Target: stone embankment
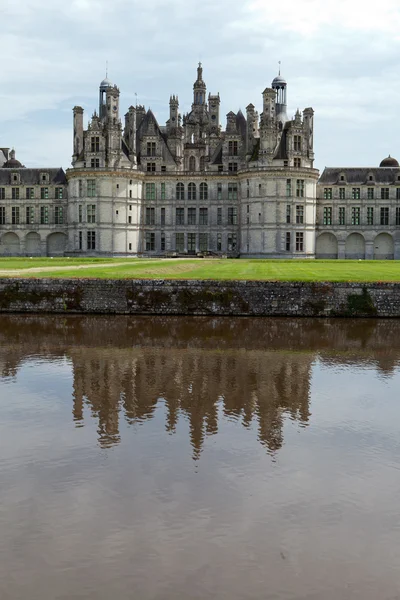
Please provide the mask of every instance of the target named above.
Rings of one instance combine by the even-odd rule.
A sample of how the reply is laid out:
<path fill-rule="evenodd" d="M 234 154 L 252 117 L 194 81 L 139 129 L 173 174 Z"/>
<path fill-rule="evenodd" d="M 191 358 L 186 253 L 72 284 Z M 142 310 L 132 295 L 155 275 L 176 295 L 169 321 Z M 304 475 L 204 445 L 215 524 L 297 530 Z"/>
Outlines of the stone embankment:
<path fill-rule="evenodd" d="M 39 279 L 5 279 L 0 279 L 0 312 L 15 313 L 51 313 L 181 315 L 321 317 L 400 317 L 400 283 L 328 283 L 235 281 L 163 280 Z"/>

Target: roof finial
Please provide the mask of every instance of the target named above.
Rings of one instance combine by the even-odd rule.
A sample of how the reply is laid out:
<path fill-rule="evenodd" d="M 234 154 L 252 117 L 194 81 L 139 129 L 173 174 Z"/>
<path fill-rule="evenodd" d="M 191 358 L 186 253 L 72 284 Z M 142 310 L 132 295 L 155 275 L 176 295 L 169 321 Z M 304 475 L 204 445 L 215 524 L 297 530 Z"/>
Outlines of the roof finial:
<path fill-rule="evenodd" d="M 278 61 L 279 67 L 279 77 L 281 74 L 281 61 Z"/>

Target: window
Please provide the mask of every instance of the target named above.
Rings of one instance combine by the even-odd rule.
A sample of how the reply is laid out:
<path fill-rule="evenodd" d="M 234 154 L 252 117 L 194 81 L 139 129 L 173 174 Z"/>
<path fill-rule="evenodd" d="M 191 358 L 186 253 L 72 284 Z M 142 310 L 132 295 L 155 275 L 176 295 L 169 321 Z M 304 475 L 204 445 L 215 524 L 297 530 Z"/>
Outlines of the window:
<path fill-rule="evenodd" d="M 291 223 L 291 205 L 287 205 L 286 208 L 286 222 L 287 224 Z"/>
<path fill-rule="evenodd" d="M 191 156 L 189 159 L 189 171 L 193 171 L 192 172 L 196 170 L 196 160 L 194 156 Z"/>
<path fill-rule="evenodd" d="M 64 222 L 64 216 L 63 207 L 59 206 L 56 206 L 55 209 L 55 224 L 63 224 Z"/>
<path fill-rule="evenodd" d="M 332 188 L 324 188 L 324 199 L 332 199 Z"/>
<path fill-rule="evenodd" d="M 47 183 L 48 181 L 48 174 L 46 173 L 42 173 L 41 175 L 41 179 L 43 183 Z"/>
<path fill-rule="evenodd" d="M 181 253 L 184 252 L 184 233 L 176 233 L 175 236 L 175 247 L 176 251 Z"/>
<path fill-rule="evenodd" d="M 188 233 L 187 240 L 187 245 L 189 254 L 190 253 L 195 253 L 196 249 L 196 234 L 194 233 Z"/>
<path fill-rule="evenodd" d="M 167 166 L 163 165 L 161 167 L 161 172 L 166 172 L 166 167 Z"/>
<path fill-rule="evenodd" d="M 132 243 L 129 243 L 128 246 L 128 248 L 131 252 L 132 248 Z"/>
<path fill-rule="evenodd" d="M 219 183 L 217 185 L 217 200 L 222 200 L 222 185 L 223 184 Z"/>
<path fill-rule="evenodd" d="M 49 222 L 49 217 L 48 219 L 49 211 L 48 206 L 41 206 L 40 209 L 40 223 L 43 224 L 48 224 Z"/>
<path fill-rule="evenodd" d="M 146 225 L 155 225 L 155 208 L 150 208 L 148 207 L 147 206 L 145 216 L 146 214 L 146 222 L 145 220 Z"/>
<path fill-rule="evenodd" d="M 388 225 L 389 223 L 389 207 L 381 207 L 380 210 L 380 224 L 383 225 Z"/>
<path fill-rule="evenodd" d="M 156 156 L 156 142 L 147 142 L 147 156 L 154 157 Z"/>
<path fill-rule="evenodd" d="M 345 199 L 345 189 L 344 187 L 340 187 L 339 190 L 339 199 Z"/>
<path fill-rule="evenodd" d="M 294 135 L 294 151 L 301 151 L 301 136 L 299 135 Z"/>
<path fill-rule="evenodd" d="M 146 232 L 145 242 L 146 246 L 145 247 L 146 251 L 154 251 L 155 249 L 155 233 L 153 232 Z"/>
<path fill-rule="evenodd" d="M 162 231 L 160 239 L 160 248 L 163 253 L 166 249 L 166 240 L 165 235 Z"/>
<path fill-rule="evenodd" d="M 360 199 L 360 188 L 352 188 L 352 198 L 355 199 Z"/>
<path fill-rule="evenodd" d="M 177 207 L 176 210 L 176 225 L 184 225 L 184 208 L 182 207 Z"/>
<path fill-rule="evenodd" d="M 146 183 L 145 192 L 145 199 L 148 200 L 155 200 L 156 198 L 156 184 L 154 183 Z"/>
<path fill-rule="evenodd" d="M 400 188 L 396 188 L 396 199 L 399 200 L 400 198 Z"/>
<path fill-rule="evenodd" d="M 19 174 L 13 173 L 12 178 L 13 183 L 17 184 L 17 182 L 18 184 L 20 179 Z"/>
<path fill-rule="evenodd" d="M 248 187 L 246 191 L 247 198 L 251 197 L 250 196 L 250 191 Z"/>
<path fill-rule="evenodd" d="M 83 218 L 82 220 L 83 213 L 82 206 L 83 205 L 79 205 L 78 208 L 78 222 L 81 223 L 82 223 Z"/>
<path fill-rule="evenodd" d="M 297 180 L 296 183 L 296 196 L 299 197 L 304 197 L 304 180 Z"/>
<path fill-rule="evenodd" d="M 208 208 L 200 208 L 199 211 L 199 224 L 202 225 L 208 225 Z"/>
<path fill-rule="evenodd" d="M 218 207 L 217 210 L 217 225 L 222 225 L 222 207 Z"/>
<path fill-rule="evenodd" d="M 148 162 L 147 165 L 147 172 L 155 172 L 156 170 L 156 163 L 154 162 Z"/>
<path fill-rule="evenodd" d="M 34 188 L 31 187 L 27 187 L 26 190 L 26 199 L 34 199 Z"/>
<path fill-rule="evenodd" d="M 287 179 L 286 182 L 286 195 L 287 197 L 291 197 L 292 195 L 292 183 L 291 179 Z"/>
<path fill-rule="evenodd" d="M 177 183 L 176 188 L 176 199 L 179 200 L 184 200 L 184 184 L 182 183 Z"/>
<path fill-rule="evenodd" d="M 128 224 L 132 224 L 132 216 L 128 216 Z"/>
<path fill-rule="evenodd" d="M 237 212 L 237 208 L 235 207 L 228 207 L 228 224 L 231 225 L 237 225 L 238 221 Z"/>
<path fill-rule="evenodd" d="M 188 200 L 196 200 L 196 184 L 194 183 L 189 183 L 188 188 Z"/>
<path fill-rule="evenodd" d="M 296 205 L 296 223 L 299 224 L 303 224 L 304 222 L 304 207 L 301 205 Z"/>
<path fill-rule="evenodd" d="M 18 200 L 20 197 L 20 192 L 19 188 L 12 188 L 12 199 Z"/>
<path fill-rule="evenodd" d="M 165 200 L 166 198 L 166 185 L 165 183 L 161 183 L 161 200 Z"/>
<path fill-rule="evenodd" d="M 374 188 L 369 187 L 368 189 L 367 187 L 367 199 L 374 199 Z"/>
<path fill-rule="evenodd" d="M 345 207 L 339 207 L 339 225 L 345 225 Z"/>
<path fill-rule="evenodd" d="M 83 238 L 82 231 L 79 231 L 79 235 L 78 237 L 79 243 L 78 241 L 79 245 L 79 250 L 82 250 L 83 242 Z"/>
<path fill-rule="evenodd" d="M 222 237 L 221 233 L 218 233 L 217 236 L 217 251 L 222 251 Z"/>
<path fill-rule="evenodd" d="M 294 158 L 294 167 L 296 168 L 300 168 L 301 166 L 301 159 L 299 158 Z"/>
<path fill-rule="evenodd" d="M 160 222 L 161 220 L 161 225 L 165 225 L 166 219 L 166 210 L 163 206 L 161 209 L 161 215 Z"/>
<path fill-rule="evenodd" d="M 79 197 L 83 197 L 84 196 L 83 191 L 83 182 L 84 181 L 80 180 L 78 182 L 78 187 Z"/>
<path fill-rule="evenodd" d="M 129 190 L 129 198 L 132 198 L 132 190 Z"/>
<path fill-rule="evenodd" d="M 47 199 L 49 198 L 49 194 L 48 189 L 47 187 L 42 187 L 41 190 L 41 199 Z"/>
<path fill-rule="evenodd" d="M 206 157 L 202 156 L 200 158 L 200 171 L 204 171 L 205 169 L 205 158 Z"/>
<path fill-rule="evenodd" d="M 87 231 L 87 250 L 95 250 L 96 248 L 96 232 L 94 231 Z"/>
<path fill-rule="evenodd" d="M 6 222 L 6 217 L 5 206 L 0 206 L 0 225 L 4 225 Z"/>
<path fill-rule="evenodd" d="M 223 172 L 223 165 L 218 165 L 218 170 L 219 174 L 221 172 Z"/>
<path fill-rule="evenodd" d="M 389 188 L 381 188 L 381 199 L 389 199 Z"/>
<path fill-rule="evenodd" d="M 20 223 L 20 207 L 17 207 L 13 206 L 12 209 L 12 224 L 16 225 Z"/>
<path fill-rule="evenodd" d="M 304 236 L 303 232 L 296 232 L 296 252 L 303 252 L 304 250 Z"/>
<path fill-rule="evenodd" d="M 99 168 L 100 166 L 100 162 L 99 158 L 92 158 L 91 161 L 91 168 Z"/>
<path fill-rule="evenodd" d="M 288 252 L 292 251 L 291 250 L 291 234 L 290 232 L 286 232 L 285 249 Z"/>
<path fill-rule="evenodd" d="M 91 205 L 87 205 L 87 223 L 95 223 L 96 221 L 96 205 L 90 204 Z"/>
<path fill-rule="evenodd" d="M 231 233 L 229 234 L 228 235 L 228 252 L 236 252 L 237 246 L 237 237 L 235 233 Z"/>
<path fill-rule="evenodd" d="M 207 183 L 201 183 L 200 186 L 200 200 L 208 200 L 208 187 Z"/>
<path fill-rule="evenodd" d="M 400 224 L 400 207 L 396 207 L 396 226 L 399 226 Z M 1 218 L 1 206 L 0 208 L 0 220 Z"/>
<path fill-rule="evenodd" d="M 374 223 L 374 207 L 367 207 L 367 225 L 373 225 Z"/>
<path fill-rule="evenodd" d="M 96 195 L 96 180 L 94 179 L 89 179 L 91 180 L 87 180 L 87 196 L 90 197 L 95 197 Z"/>
<path fill-rule="evenodd" d="M 250 207 L 251 206 L 247 205 L 246 214 L 246 223 L 249 224 L 250 224 Z"/>
<path fill-rule="evenodd" d="M 352 213 L 351 224 L 354 225 L 360 225 L 360 207 L 352 207 Z"/>
<path fill-rule="evenodd" d="M 27 206 L 26 209 L 26 223 L 29 224 L 33 224 L 34 222 L 34 207 L 30 206 Z"/>
<path fill-rule="evenodd" d="M 238 196 L 238 191 L 237 184 L 235 183 L 230 183 L 228 186 L 228 199 L 231 200 L 237 200 Z"/>
<path fill-rule="evenodd" d="M 262 186 L 263 185 L 259 184 L 259 196 L 263 195 L 262 194 Z"/>
<path fill-rule="evenodd" d="M 5 199 L 5 188 L 3 187 L 1 188 L 0 189 L 0 199 Z"/>
<path fill-rule="evenodd" d="M 324 207 L 323 210 L 323 224 L 326 225 L 331 225 L 332 223 L 332 207 Z"/>
<path fill-rule="evenodd" d="M 192 207 L 189 207 L 188 210 L 188 225 L 196 225 L 196 208 Z"/>
<path fill-rule="evenodd" d="M 236 141 L 229 141 L 228 148 L 228 152 L 230 156 L 237 156 L 238 154 L 238 142 Z"/>
<path fill-rule="evenodd" d="M 208 234 L 206 233 L 200 233 L 199 236 L 199 250 L 202 252 L 206 252 L 208 249 Z"/>
<path fill-rule="evenodd" d="M 233 172 L 237 172 L 238 168 L 238 163 L 236 162 L 230 162 L 228 165 L 228 171 Z"/>
<path fill-rule="evenodd" d="M 100 138 L 97 136 L 95 136 L 91 138 L 91 152 L 99 152 L 100 150 Z"/>

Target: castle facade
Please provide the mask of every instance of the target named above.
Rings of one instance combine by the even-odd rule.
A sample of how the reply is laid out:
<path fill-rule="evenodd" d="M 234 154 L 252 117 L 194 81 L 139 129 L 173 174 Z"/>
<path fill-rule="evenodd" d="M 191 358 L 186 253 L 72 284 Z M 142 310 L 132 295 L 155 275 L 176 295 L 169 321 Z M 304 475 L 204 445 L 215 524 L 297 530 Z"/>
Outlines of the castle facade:
<path fill-rule="evenodd" d="M 289 118 L 287 112 L 287 83 L 279 74 L 262 93 L 262 110 L 260 115 L 252 103 L 247 106 L 245 115 L 240 111 L 227 113 L 225 130 L 220 125 L 220 95 L 208 93 L 200 63 L 193 87 L 193 102 L 189 113 L 180 115 L 178 96 L 170 96 L 169 117 L 165 125 L 160 125 L 152 111 L 142 106 L 131 106 L 122 122 L 120 116 L 120 90 L 106 78 L 99 87 L 99 105 L 85 129 L 83 109 L 77 105 L 73 110 L 73 146 L 72 167 L 65 173 L 60 169 L 25 169 L 7 148 L 0 149 L 0 255 L 137 255 L 160 256 L 210 255 L 277 258 L 400 258 L 400 170 L 398 162 L 388 156 L 377 169 L 325 169 L 321 177 L 314 167 L 314 111 L 309 107 Z"/>

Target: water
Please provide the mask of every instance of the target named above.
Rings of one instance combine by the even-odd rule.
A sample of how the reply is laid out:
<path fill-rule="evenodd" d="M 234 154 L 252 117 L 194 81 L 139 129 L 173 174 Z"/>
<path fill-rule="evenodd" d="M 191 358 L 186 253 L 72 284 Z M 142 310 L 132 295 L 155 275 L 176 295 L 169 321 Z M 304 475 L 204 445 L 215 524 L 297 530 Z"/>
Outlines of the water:
<path fill-rule="evenodd" d="M 116 599 L 165 600 L 189 599 L 363 600 L 400 598 L 400 432 L 400 321 L 170 318 L 1 316 L 0 327 L 0 600 Z"/>

